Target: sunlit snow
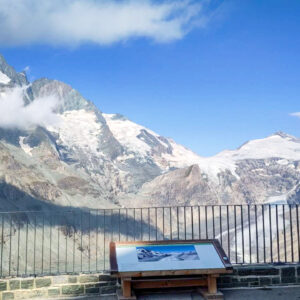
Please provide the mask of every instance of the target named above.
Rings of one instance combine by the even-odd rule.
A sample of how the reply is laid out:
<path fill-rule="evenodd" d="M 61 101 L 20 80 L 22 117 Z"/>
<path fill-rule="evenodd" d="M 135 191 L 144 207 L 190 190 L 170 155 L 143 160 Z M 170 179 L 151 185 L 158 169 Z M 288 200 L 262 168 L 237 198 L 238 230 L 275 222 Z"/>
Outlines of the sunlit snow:
<path fill-rule="evenodd" d="M 225 150 L 214 156 L 210 157 L 202 157 L 181 145 L 176 143 L 171 139 L 168 140 L 172 147 L 172 153 L 162 153 L 161 158 L 168 162 L 169 167 L 182 168 L 195 164 L 199 165 L 201 172 L 208 174 L 212 180 L 218 180 L 218 173 L 228 170 L 238 178 L 238 176 L 235 172 L 237 166 L 237 162 L 244 159 L 254 159 L 281 158 L 277 164 L 289 164 L 289 160 L 300 160 L 300 143 L 291 136 L 278 134 L 275 134 L 263 139 L 252 140 L 236 150 Z M 147 156 L 151 155 L 151 147 L 137 136 L 145 129 L 150 134 L 158 140 L 159 135 L 152 131 L 127 119 L 120 118 L 116 118 L 114 114 L 103 114 L 110 129 L 117 140 L 126 148 L 130 151 L 138 154 L 142 156 Z M 154 159 L 158 165 L 161 165 L 161 160 L 155 156 Z M 163 141 L 159 140 L 160 144 Z"/>
<path fill-rule="evenodd" d="M 53 131 L 58 132 L 61 140 L 64 144 L 73 146 L 83 148 L 87 151 L 97 153 L 99 145 L 99 134 L 101 133 L 101 129 L 102 125 L 97 121 L 97 117 L 93 111 L 77 110 L 68 111 L 61 115 L 61 121 L 57 126 L 48 128 Z"/>
<path fill-rule="evenodd" d="M 156 137 L 158 137 L 158 135 L 152 131 L 131 121 L 127 119 L 120 119 L 114 118 L 115 114 L 103 114 L 104 118 L 105 118 L 108 125 L 115 138 L 124 146 L 130 151 L 139 153 L 143 155 L 148 155 L 148 151 L 152 148 L 147 144 L 137 137 L 141 132 L 141 130 L 147 130 L 151 134 Z"/>
<path fill-rule="evenodd" d="M 8 76 L 0 71 L 0 83 L 4 84 L 8 84 L 11 80 Z"/>
<path fill-rule="evenodd" d="M 32 156 L 31 150 L 33 149 L 29 146 L 30 145 L 24 143 L 24 141 L 25 137 L 20 137 L 19 142 L 20 145 L 23 151 L 29 155 Z"/>

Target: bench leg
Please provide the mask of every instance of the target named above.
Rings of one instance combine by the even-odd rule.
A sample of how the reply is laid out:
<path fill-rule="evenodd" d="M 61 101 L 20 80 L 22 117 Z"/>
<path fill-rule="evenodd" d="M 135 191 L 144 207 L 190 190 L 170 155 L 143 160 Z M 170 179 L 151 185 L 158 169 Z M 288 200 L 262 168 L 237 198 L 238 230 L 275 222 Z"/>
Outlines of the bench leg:
<path fill-rule="evenodd" d="M 217 292 L 217 278 L 213 276 L 209 275 L 208 275 L 207 279 L 208 283 L 208 293 L 211 294 L 216 294 Z"/>
<path fill-rule="evenodd" d="M 125 297 L 129 297 L 127 298 L 131 297 L 131 282 L 129 278 L 129 280 L 123 279 L 122 280 L 122 284 L 123 296 Z"/>

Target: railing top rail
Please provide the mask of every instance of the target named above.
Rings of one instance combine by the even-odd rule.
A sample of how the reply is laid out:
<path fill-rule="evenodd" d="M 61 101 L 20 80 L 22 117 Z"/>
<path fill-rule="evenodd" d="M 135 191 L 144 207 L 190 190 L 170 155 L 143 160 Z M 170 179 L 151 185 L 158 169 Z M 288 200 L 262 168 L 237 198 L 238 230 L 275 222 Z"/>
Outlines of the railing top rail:
<path fill-rule="evenodd" d="M 265 203 L 259 204 L 212 204 L 190 205 L 167 206 L 163 206 L 131 207 L 109 208 L 88 208 L 90 209 L 77 207 L 73 208 L 60 208 L 63 210 L 58 211 L 57 209 L 41 210 L 37 210 L 29 211 L 31 210 L 17 211 L 0 211 L 0 214 L 7 214 L 30 213 L 50 213 L 54 212 L 59 213 L 84 213 L 104 211 L 114 211 L 131 210 L 154 209 L 166 209 L 187 208 L 210 207 L 251 207 L 264 206 L 268 207 L 270 206 L 274 207 L 279 206 L 277 207 L 287 206 L 296 207 L 300 206 L 300 204 L 291 204 L 285 203 L 287 204 Z"/>

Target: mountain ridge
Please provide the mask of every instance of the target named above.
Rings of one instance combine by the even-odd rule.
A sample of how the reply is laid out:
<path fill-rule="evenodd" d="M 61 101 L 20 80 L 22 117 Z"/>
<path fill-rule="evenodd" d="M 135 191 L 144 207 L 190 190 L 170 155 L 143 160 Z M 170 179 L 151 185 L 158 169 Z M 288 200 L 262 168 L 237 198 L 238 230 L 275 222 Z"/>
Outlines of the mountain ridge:
<path fill-rule="evenodd" d="M 23 209 L 32 207 L 32 199 L 36 199 L 38 209 L 46 209 L 49 205 L 97 208 L 155 205 L 227 204 L 238 203 L 270 203 L 279 200 L 291 203 L 299 202 L 300 178 L 300 139 L 282 132 L 275 133 L 265 138 L 248 141 L 234 150 L 225 150 L 211 157 L 202 157 L 171 139 L 162 136 L 145 127 L 138 124 L 119 114 L 104 114 L 97 107 L 69 85 L 57 80 L 42 78 L 29 83 L 25 73 L 18 73 L 0 56 L 0 71 L 11 79 L 0 84 L 0 102 L 1 94 L 17 87 L 24 88 L 24 105 L 45 97 L 55 97 L 58 101 L 55 113 L 60 122 L 42 127 L 14 129 L 0 128 L 0 182 L 8 187 L 22 191 L 28 195 L 28 206 L 25 199 L 22 204 L 14 198 L 15 192 L 0 195 L 0 209 L 5 210 L 16 209 L 16 202 Z"/>

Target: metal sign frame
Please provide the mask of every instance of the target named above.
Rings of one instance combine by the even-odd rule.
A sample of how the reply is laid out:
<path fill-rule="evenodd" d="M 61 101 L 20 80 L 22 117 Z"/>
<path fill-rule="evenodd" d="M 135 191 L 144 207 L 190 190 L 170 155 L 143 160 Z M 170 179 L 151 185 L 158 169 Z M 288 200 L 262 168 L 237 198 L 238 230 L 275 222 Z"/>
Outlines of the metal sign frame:
<path fill-rule="evenodd" d="M 125 274 L 132 277 L 156 276 L 167 275 L 190 275 L 217 273 L 227 273 L 232 270 L 232 266 L 228 258 L 220 244 L 217 239 L 207 239 L 203 240 L 186 240 L 182 241 L 176 240 L 152 241 L 148 241 L 146 242 L 142 241 L 120 242 L 110 242 L 110 256 L 111 274 L 121 277 L 121 274 Z M 209 244 L 213 245 L 215 250 L 224 266 L 224 268 L 194 269 L 164 270 L 146 271 L 126 271 L 126 272 L 119 270 L 117 258 L 116 248 L 119 246 L 126 246 L 126 245 L 134 247 L 146 246 L 157 245 L 170 245 L 199 244 L 203 244 Z"/>

